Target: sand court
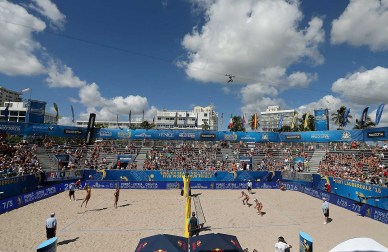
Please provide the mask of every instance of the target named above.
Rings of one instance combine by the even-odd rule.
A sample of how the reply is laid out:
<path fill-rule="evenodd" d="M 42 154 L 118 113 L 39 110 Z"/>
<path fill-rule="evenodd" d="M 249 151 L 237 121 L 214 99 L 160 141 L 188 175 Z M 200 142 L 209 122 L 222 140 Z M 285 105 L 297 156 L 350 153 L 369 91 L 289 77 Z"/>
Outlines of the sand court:
<path fill-rule="evenodd" d="M 114 190 L 100 189 L 93 189 L 91 198 L 86 209 L 80 207 L 86 191 L 76 191 L 76 201 L 69 201 L 67 191 L 47 199 L 33 203 L 0 216 L 0 251 L 33 251 L 39 243 L 45 240 L 45 221 L 50 212 L 55 212 L 58 222 L 58 251 L 134 251 L 140 239 L 147 236 L 164 233 L 183 236 L 185 204 L 185 199 L 180 196 L 180 190 L 121 190 L 117 209 L 113 208 L 114 200 Z M 242 246 L 251 250 L 255 248 L 259 251 L 274 251 L 274 246 L 278 236 L 283 236 L 289 244 L 294 246 L 294 252 L 299 249 L 299 231 L 304 231 L 314 238 L 314 251 L 328 251 L 340 242 L 355 237 L 369 237 L 388 247 L 388 225 L 363 217 L 339 207 L 330 205 L 330 215 L 333 221 L 327 225 L 323 225 L 324 218 L 321 209 L 322 201 L 298 192 L 263 189 L 254 190 L 255 194 L 250 195 L 250 204 L 254 203 L 253 199 L 258 198 L 263 204 L 264 216 L 258 215 L 255 209 L 242 204 L 241 191 L 237 190 L 193 190 L 193 195 L 198 193 L 206 220 L 204 233 L 210 232 L 232 234 L 237 236 Z"/>

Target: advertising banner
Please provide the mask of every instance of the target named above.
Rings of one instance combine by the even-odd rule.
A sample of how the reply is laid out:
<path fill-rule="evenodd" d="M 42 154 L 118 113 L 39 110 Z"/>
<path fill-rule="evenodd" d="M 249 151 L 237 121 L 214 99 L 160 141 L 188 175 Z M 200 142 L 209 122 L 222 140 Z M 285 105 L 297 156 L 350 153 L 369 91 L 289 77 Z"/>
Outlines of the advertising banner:
<path fill-rule="evenodd" d="M 174 170 L 152 171 L 124 170 L 100 170 L 94 173 L 84 171 L 87 176 L 91 175 L 93 180 L 97 180 L 136 181 L 182 181 L 182 177 L 187 172 L 183 170 Z M 234 172 L 222 171 L 189 171 L 190 176 L 192 181 L 249 181 L 247 180 L 256 181 L 275 181 L 281 176 L 281 172 L 255 171 L 238 171 Z"/>
<path fill-rule="evenodd" d="M 368 129 L 364 130 L 364 141 L 387 141 L 388 139 L 388 127 L 384 127 L 382 128 L 378 128 Z"/>
<path fill-rule="evenodd" d="M 39 179 L 33 175 L 27 175 L 25 176 L 21 176 L 9 178 L 1 179 L 0 182 L 0 192 L 2 192 L 2 194 L 0 194 L 0 199 L 8 198 L 14 196 L 34 190 L 37 188 Z"/>
<path fill-rule="evenodd" d="M 336 131 L 324 131 L 302 132 L 288 132 L 280 133 L 280 141 L 285 142 L 340 142 L 359 141 L 363 141 L 364 137 L 363 136 L 363 130 L 338 130 Z"/>
<path fill-rule="evenodd" d="M 54 195 L 66 190 L 68 190 L 68 185 L 70 184 L 65 183 L 67 184 L 59 184 L 40 189 L 36 190 L 16 196 L 11 197 L 6 199 L 0 200 L 0 214 L 10 211 L 23 206 L 40 200 Z"/>
<path fill-rule="evenodd" d="M 328 109 L 321 109 L 317 110 L 314 110 L 315 120 L 315 131 L 328 131 L 329 129 L 329 118 Z"/>
<path fill-rule="evenodd" d="M 300 247 L 299 251 L 302 252 L 313 252 L 313 240 L 311 236 L 306 233 L 301 231 L 299 234 L 300 242 Z"/>

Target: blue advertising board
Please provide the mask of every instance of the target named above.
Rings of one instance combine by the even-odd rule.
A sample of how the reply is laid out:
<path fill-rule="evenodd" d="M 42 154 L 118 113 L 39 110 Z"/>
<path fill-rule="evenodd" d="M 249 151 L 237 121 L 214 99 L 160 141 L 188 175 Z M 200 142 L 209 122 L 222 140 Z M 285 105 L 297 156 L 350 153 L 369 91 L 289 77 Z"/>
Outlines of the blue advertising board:
<path fill-rule="evenodd" d="M 382 128 L 378 128 L 368 129 L 364 130 L 364 141 L 387 141 L 388 139 L 388 127 L 384 127 Z"/>
<path fill-rule="evenodd" d="M 155 171 L 121 170 L 107 170 L 89 171 L 85 170 L 84 174 L 84 178 L 88 179 L 90 175 L 95 180 L 114 180 L 118 181 L 122 180 L 131 181 L 182 181 L 182 177 L 186 172 L 183 170 L 169 170 Z M 256 171 L 238 171 L 234 172 L 220 171 L 189 171 L 190 176 L 192 181 L 249 181 L 247 180 L 256 181 L 275 181 L 280 178 L 281 174 L 280 172 Z"/>
<path fill-rule="evenodd" d="M 335 131 L 323 131 L 301 132 L 284 132 L 279 134 L 281 142 L 340 142 L 359 141 L 363 141 L 363 130 L 339 130 Z"/>
<path fill-rule="evenodd" d="M 0 133 L 3 133 L 13 135 L 22 135 L 24 131 L 25 125 L 24 123 L 10 122 L 0 122 Z"/>
<path fill-rule="evenodd" d="M 57 237 L 53 237 L 45 241 L 38 245 L 37 250 L 37 252 L 56 252 L 57 250 Z"/>
<path fill-rule="evenodd" d="M 47 187 L 36 190 L 16 196 L 15 196 L 5 199 L 0 200 L 0 214 L 7 212 L 32 203 L 41 200 L 59 193 L 63 191 L 68 190 L 68 183 L 60 183 L 62 184 L 58 184 L 51 186 Z"/>
<path fill-rule="evenodd" d="M 37 123 L 41 124 L 44 123 L 44 119 L 45 113 L 46 102 L 42 101 L 32 100 L 30 99 L 28 102 L 28 107 L 25 119 L 26 124 L 27 123 Z"/>
<path fill-rule="evenodd" d="M 298 191 L 319 199 L 325 197 L 330 204 L 336 205 L 356 213 L 384 223 L 388 225 L 388 211 L 377 207 L 366 204 L 363 204 L 357 201 L 334 194 L 310 187 L 304 186 L 297 183 L 287 182 L 283 182 L 289 190 Z"/>
<path fill-rule="evenodd" d="M 39 179 L 33 175 L 27 175 L 25 176 L 17 176 L 9 178 L 1 179 L 0 182 L 0 199 L 8 198 L 14 196 L 31 191 L 36 189 L 38 185 Z"/>
<path fill-rule="evenodd" d="M 183 182 L 181 181 L 170 182 L 166 181 L 156 181 L 152 182 L 136 181 L 100 181 L 90 180 L 85 182 L 90 186 L 94 188 L 107 189 L 114 189 L 118 187 L 122 189 L 170 189 L 183 189 Z M 213 189 L 217 190 L 224 189 L 231 189 L 242 190 L 247 189 L 247 182 L 223 182 L 201 181 L 191 182 L 190 185 L 191 189 Z M 273 189 L 277 188 L 276 182 L 252 182 L 252 188 L 257 189 Z"/>
<path fill-rule="evenodd" d="M 328 131 L 329 129 L 329 118 L 328 109 L 321 109 L 317 110 L 314 110 L 315 129 L 315 131 Z"/>
<path fill-rule="evenodd" d="M 313 240 L 311 236 L 306 233 L 301 231 L 299 234 L 299 238 L 300 242 L 299 251 L 302 252 L 313 252 Z"/>

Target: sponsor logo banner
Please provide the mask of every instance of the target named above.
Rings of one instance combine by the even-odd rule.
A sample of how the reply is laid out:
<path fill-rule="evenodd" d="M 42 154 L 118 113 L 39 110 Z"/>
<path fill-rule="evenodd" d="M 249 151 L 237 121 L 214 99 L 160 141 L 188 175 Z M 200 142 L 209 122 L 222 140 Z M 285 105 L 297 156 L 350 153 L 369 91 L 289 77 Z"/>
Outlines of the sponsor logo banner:
<path fill-rule="evenodd" d="M 384 138 L 385 136 L 385 132 L 383 131 L 376 131 L 372 132 L 367 132 L 367 137 L 370 138 Z"/>
<path fill-rule="evenodd" d="M 299 139 L 297 140 L 301 139 L 301 135 L 299 134 L 295 134 L 297 135 L 285 135 L 285 139 L 293 140 L 294 139 Z"/>
<path fill-rule="evenodd" d="M 216 134 L 208 133 L 202 133 L 201 135 L 200 133 L 200 138 L 211 139 L 215 139 L 216 138 Z"/>
<path fill-rule="evenodd" d="M 82 130 L 74 129 L 64 129 L 64 134 L 72 134 L 79 135 L 83 134 Z"/>

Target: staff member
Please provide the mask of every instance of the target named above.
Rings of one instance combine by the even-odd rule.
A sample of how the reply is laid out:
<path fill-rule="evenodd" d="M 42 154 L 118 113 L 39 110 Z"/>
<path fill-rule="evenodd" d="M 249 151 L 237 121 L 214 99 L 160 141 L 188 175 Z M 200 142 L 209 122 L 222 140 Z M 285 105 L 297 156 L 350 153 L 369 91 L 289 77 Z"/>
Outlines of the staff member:
<path fill-rule="evenodd" d="M 323 200 L 322 209 L 325 219 L 325 222 L 322 224 L 326 224 L 328 223 L 329 213 L 329 203 L 328 203 L 326 198 L 324 197 L 321 199 Z"/>
<path fill-rule="evenodd" d="M 49 218 L 46 221 L 46 231 L 47 239 L 49 239 L 55 237 L 56 235 L 57 221 L 55 217 L 55 213 L 51 213 Z"/>
<path fill-rule="evenodd" d="M 192 212 L 192 216 L 189 221 L 188 228 L 189 233 L 190 237 L 193 237 L 194 235 L 198 236 L 199 232 L 199 224 L 198 220 L 195 216 L 195 212 Z"/>

